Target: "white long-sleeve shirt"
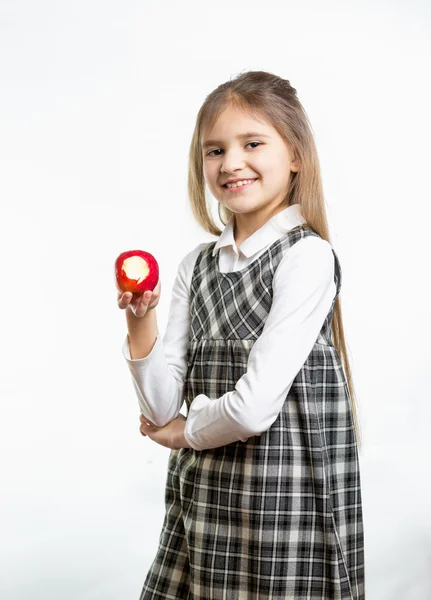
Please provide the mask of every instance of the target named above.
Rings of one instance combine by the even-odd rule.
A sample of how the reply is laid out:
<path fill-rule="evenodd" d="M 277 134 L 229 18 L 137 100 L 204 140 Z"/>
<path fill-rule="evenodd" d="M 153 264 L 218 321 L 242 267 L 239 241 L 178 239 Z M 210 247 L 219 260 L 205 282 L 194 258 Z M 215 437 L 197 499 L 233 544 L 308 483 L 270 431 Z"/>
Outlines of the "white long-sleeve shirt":
<path fill-rule="evenodd" d="M 279 414 L 293 381 L 309 355 L 332 305 L 336 292 L 334 277 L 334 258 L 330 244 L 321 238 L 309 236 L 300 240 L 287 250 L 274 274 L 273 283 L 273 302 L 262 332 L 251 348 L 246 372 L 237 382 L 234 389 L 216 399 L 211 399 L 202 393 L 192 400 L 188 414 L 184 434 L 189 445 L 196 450 L 219 447 L 239 440 L 244 441 L 269 429 Z M 177 417 L 183 404 L 183 385 L 187 367 L 187 348 L 190 328 L 189 293 L 194 266 L 199 253 L 208 243 L 198 245 L 182 259 L 175 279 L 165 335 L 162 340 L 159 333 L 149 356 L 139 359 L 131 359 L 127 335 L 122 350 L 131 373 L 141 412 L 157 426 L 163 426 Z M 237 271 L 247 266 L 289 230 L 304 222 L 298 205 L 292 205 L 276 214 L 237 248 L 233 233 L 233 219 L 227 223 L 214 248 L 214 254 L 219 250 L 219 267 L 222 272 Z"/>

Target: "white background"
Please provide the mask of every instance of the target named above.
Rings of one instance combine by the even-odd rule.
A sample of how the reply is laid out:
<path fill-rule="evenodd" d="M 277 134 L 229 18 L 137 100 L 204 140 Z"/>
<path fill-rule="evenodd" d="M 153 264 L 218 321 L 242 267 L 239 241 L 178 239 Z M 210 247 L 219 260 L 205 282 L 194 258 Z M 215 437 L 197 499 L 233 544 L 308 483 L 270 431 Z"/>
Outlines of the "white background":
<path fill-rule="evenodd" d="M 138 403 L 121 349 L 126 333 L 125 315 L 117 306 L 113 270 L 114 259 L 124 250 L 142 248 L 157 256 L 163 288 L 157 313 L 160 332 L 165 331 L 173 281 L 181 258 L 200 243 L 216 239 L 195 225 L 187 197 L 187 155 L 197 113 L 208 92 L 244 70 L 268 70 L 290 80 L 311 120 L 320 158 L 332 240 L 343 267 L 342 307 L 364 438 L 361 465 L 366 543 L 367 600 L 426 600 L 431 598 L 431 545 L 429 435 L 431 414 L 429 258 L 430 182 L 430 50 L 431 6 L 426 0 L 263 2 L 220 0 L 216 2 L 77 0 L 73 2 L 1 0 L 0 26 L 1 372 L 0 450 L 1 454 L 0 597 L 5 600 L 136 600 L 156 550 L 164 512 L 164 488 L 169 450 L 140 435 Z"/>

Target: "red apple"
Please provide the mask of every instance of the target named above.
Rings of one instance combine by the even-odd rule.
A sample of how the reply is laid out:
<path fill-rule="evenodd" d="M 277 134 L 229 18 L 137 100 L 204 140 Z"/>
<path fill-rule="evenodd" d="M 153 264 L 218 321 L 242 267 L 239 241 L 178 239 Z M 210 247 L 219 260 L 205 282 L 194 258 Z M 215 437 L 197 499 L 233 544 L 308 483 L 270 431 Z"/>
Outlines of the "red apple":
<path fill-rule="evenodd" d="M 140 250 L 132 250 L 121 253 L 115 261 L 115 272 L 117 287 L 120 292 L 131 292 L 134 294 L 139 295 L 149 290 L 153 291 L 158 282 L 159 276 L 159 267 L 155 257 L 148 252 Z"/>

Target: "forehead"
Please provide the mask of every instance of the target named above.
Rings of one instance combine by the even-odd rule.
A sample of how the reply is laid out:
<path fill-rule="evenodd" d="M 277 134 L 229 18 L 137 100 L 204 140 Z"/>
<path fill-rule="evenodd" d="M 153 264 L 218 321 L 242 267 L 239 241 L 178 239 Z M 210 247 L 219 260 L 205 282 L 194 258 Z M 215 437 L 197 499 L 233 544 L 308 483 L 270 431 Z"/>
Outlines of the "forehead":
<path fill-rule="evenodd" d="M 251 133 L 255 134 L 258 133 L 268 136 L 273 136 L 276 132 L 274 128 L 260 115 L 254 114 L 246 109 L 240 110 L 234 107 L 227 107 L 215 120 L 213 123 L 206 124 L 203 128 L 201 138 L 201 143 L 203 147 L 208 145 L 211 140 L 220 142 L 227 141 L 231 138 L 244 137 Z"/>

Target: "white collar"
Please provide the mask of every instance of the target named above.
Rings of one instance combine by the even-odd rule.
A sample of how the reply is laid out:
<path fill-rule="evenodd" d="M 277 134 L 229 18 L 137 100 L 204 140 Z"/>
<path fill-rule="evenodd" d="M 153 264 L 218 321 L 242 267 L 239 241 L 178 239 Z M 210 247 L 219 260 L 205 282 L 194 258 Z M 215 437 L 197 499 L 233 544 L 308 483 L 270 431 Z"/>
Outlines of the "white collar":
<path fill-rule="evenodd" d="M 250 257 L 267 246 L 273 243 L 280 238 L 280 233 L 284 233 L 305 222 L 302 216 L 299 204 L 294 204 L 287 207 L 273 216 L 262 226 L 249 237 L 241 244 L 240 249 L 244 256 Z M 213 257 L 221 247 L 232 246 L 235 251 L 237 248 L 233 233 L 234 214 L 232 215 L 222 232 L 213 249 L 212 255 Z"/>

